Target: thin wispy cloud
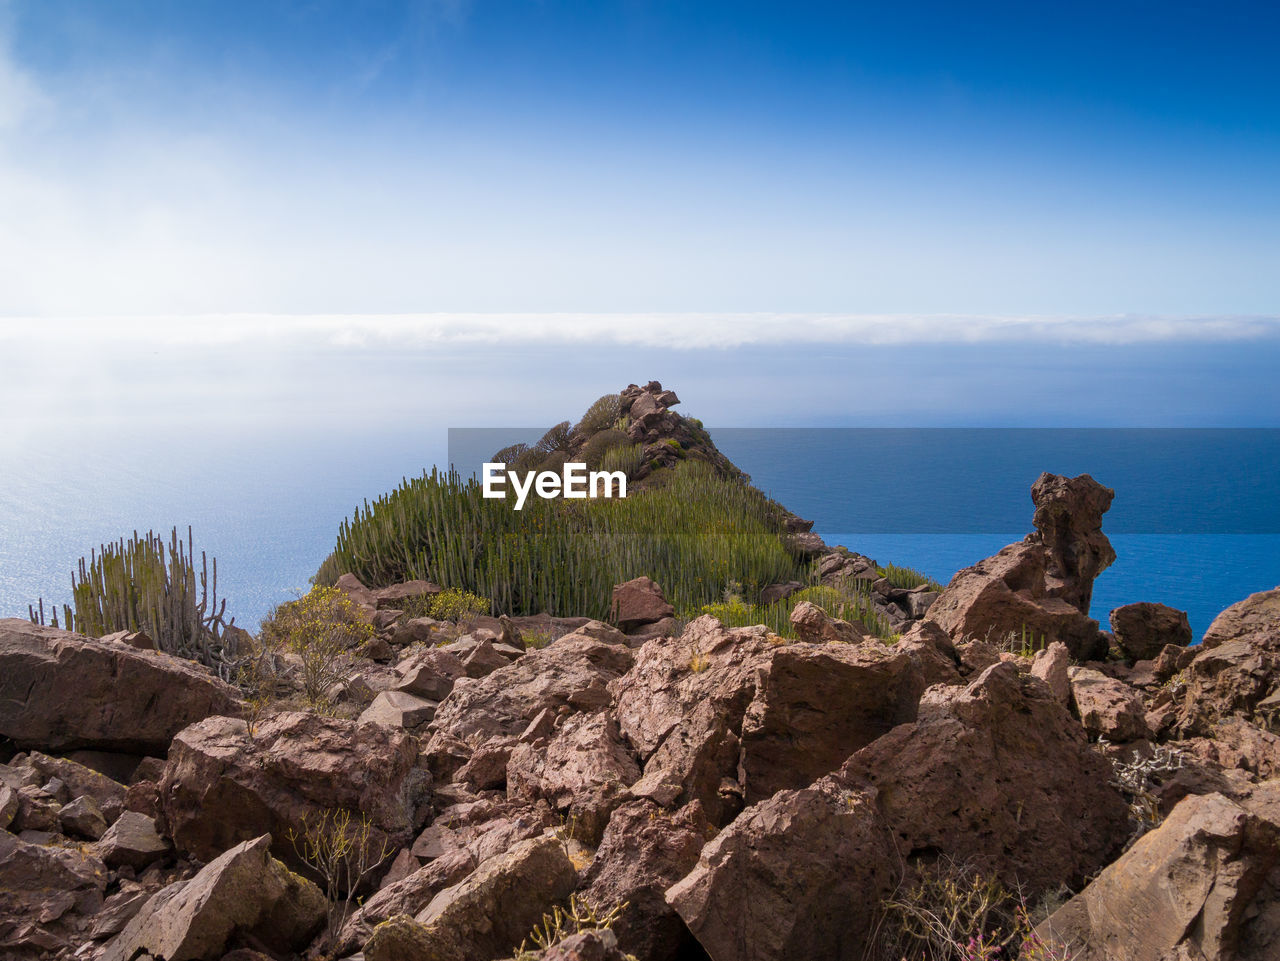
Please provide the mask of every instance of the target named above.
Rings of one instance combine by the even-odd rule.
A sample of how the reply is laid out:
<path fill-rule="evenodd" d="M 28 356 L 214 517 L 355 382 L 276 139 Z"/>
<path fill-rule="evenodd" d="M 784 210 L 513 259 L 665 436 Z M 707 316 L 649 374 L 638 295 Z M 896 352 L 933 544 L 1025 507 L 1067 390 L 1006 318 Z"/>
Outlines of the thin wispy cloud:
<path fill-rule="evenodd" d="M 393 315 L 305 315 L 239 314 L 178 317 L 20 318 L 0 320 L 0 341 L 89 345 L 93 344 L 213 347 L 266 346 L 349 351 L 528 344 L 582 344 L 696 350 L 788 345 L 1042 344 L 1118 346 L 1167 343 L 1240 342 L 1280 337 L 1280 316 L 1005 316 L 909 314 L 715 313 L 441 313 Z"/>

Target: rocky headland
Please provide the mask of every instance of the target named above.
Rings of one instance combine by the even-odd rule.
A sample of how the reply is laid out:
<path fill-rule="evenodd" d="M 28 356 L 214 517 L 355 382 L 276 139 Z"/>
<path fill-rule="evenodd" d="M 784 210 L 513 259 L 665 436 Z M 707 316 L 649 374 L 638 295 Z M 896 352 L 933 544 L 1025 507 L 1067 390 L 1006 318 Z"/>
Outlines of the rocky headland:
<path fill-rule="evenodd" d="M 219 630 L 216 657 L 197 658 L 137 629 L 95 636 L 10 618 L 0 628 L 0 958 L 123 961 L 260 961 L 307 957 L 375 961 L 774 961 L 995 961 L 1275 961 L 1280 951 L 1280 587 L 1228 607 L 1194 647 L 1185 613 L 1141 602 L 1111 611 L 1109 631 L 1088 616 L 1093 580 L 1116 557 L 1102 527 L 1114 493 L 1091 478 L 1043 475 L 1031 486 L 1030 534 L 939 586 L 822 541 L 780 505 L 756 505 L 790 558 L 758 569 L 790 572 L 784 581 L 733 584 L 695 610 L 648 575 L 617 581 L 601 603 L 608 613 L 502 609 L 441 572 L 377 583 L 351 570 L 363 540 L 327 560 L 312 596 L 281 607 L 257 634 Z M 679 483 L 680 464 L 697 460 L 726 485 L 748 483 L 696 422 L 674 413 L 674 392 L 635 385 L 540 449 L 511 452 L 530 466 L 579 457 L 624 463 L 642 493 Z"/>

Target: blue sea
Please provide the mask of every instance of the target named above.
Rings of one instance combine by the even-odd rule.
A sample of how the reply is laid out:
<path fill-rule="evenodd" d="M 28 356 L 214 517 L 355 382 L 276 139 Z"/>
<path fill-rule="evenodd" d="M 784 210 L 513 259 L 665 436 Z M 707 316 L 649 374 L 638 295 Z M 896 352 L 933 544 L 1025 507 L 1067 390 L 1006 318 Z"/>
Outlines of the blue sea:
<path fill-rule="evenodd" d="M 712 429 L 717 445 L 765 491 L 814 524 L 825 539 L 884 561 L 911 566 L 940 581 L 1031 531 L 1030 486 L 1041 470 L 1070 474 L 1088 472 L 1117 492 L 1104 524 L 1119 558 L 1096 582 L 1092 614 L 1105 623 L 1108 610 L 1133 601 L 1159 601 L 1187 611 L 1198 636 L 1221 609 L 1248 594 L 1280 585 L 1280 430 L 1070 430 Z M 8 451 L 0 463 L 0 616 L 26 616 L 28 603 L 66 601 L 76 560 L 103 542 L 138 530 L 194 527 L 196 546 L 218 559 L 218 587 L 237 623 L 254 629 L 272 605 L 306 591 L 310 577 L 332 547 L 338 523 L 357 506 L 449 456 L 443 429 L 421 423 L 337 430 L 306 426 L 286 431 L 243 426 L 234 432 L 177 433 L 158 442 L 151 432 L 104 431 L 79 437 L 73 457 L 55 444 Z"/>

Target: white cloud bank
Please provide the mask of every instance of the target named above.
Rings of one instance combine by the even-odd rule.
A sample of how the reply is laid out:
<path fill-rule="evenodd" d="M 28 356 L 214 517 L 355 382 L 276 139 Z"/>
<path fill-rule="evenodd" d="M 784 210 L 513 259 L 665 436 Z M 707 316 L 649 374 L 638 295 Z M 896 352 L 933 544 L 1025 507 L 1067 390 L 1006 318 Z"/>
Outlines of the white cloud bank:
<path fill-rule="evenodd" d="M 336 350 L 393 349 L 423 350 L 441 346 L 540 345 L 642 347 L 692 350 L 784 345 L 1043 344 L 1115 346 L 1191 342 L 1236 342 L 1280 337 L 1280 316 L 1013 316 L 799 313 L 438 313 L 382 315 L 308 315 L 240 314 L 150 317 L 0 318 L 0 343 L 23 346 L 205 347 L 299 347 Z"/>

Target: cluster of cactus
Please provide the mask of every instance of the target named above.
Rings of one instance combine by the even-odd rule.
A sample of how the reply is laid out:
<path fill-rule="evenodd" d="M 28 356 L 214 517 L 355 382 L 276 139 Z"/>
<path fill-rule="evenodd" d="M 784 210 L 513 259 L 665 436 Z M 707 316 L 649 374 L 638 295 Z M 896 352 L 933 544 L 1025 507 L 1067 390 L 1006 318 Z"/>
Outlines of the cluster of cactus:
<path fill-rule="evenodd" d="M 95 637 L 121 631 L 142 632 L 152 639 L 159 650 L 201 662 L 225 675 L 235 660 L 233 621 L 225 618 L 226 601 L 217 599 L 217 561 L 201 552 L 201 570 L 195 570 L 193 540 L 190 527 L 185 544 L 174 527 L 167 550 L 162 537 L 152 532 L 102 546 L 87 558 L 81 558 L 72 578 L 73 607 L 63 604 L 62 627 Z M 44 624 L 43 598 L 37 607 L 29 610 L 33 622 Z M 59 627 L 56 608 L 50 622 Z"/>
<path fill-rule="evenodd" d="M 720 477 L 708 464 L 693 460 L 678 464 L 667 484 L 624 499 L 548 500 L 530 498 L 518 513 L 508 501 L 484 498 L 478 482 L 438 470 L 404 482 L 397 490 L 365 505 L 341 525 L 335 549 L 316 574 L 316 583 L 332 585 L 341 574 L 351 572 L 373 587 L 420 577 L 490 599 L 494 611 L 515 614 L 549 613 L 607 618 L 613 585 L 643 575 L 656 579 L 679 612 L 694 612 L 717 598 L 726 582 L 735 580 L 754 590 L 771 583 L 808 578 L 810 565 L 787 548 L 781 512 L 765 495 L 739 480 Z"/>

